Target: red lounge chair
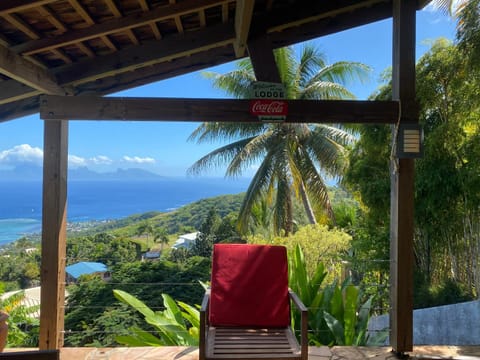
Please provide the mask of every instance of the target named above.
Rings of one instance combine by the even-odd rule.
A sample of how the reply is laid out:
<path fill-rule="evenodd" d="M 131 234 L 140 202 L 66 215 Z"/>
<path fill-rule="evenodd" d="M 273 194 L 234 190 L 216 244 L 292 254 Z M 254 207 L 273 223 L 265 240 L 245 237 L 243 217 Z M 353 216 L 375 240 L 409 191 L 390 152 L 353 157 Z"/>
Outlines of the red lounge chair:
<path fill-rule="evenodd" d="M 288 287 L 288 268 L 286 248 L 281 246 L 233 244 L 216 244 L 213 251 L 211 287 L 205 294 L 200 313 L 200 360 L 215 359 L 257 359 L 306 360 L 308 356 L 307 317 L 307 309 L 300 300 Z M 291 301 L 301 312 L 301 345 L 299 345 L 291 327 L 290 306 Z"/>

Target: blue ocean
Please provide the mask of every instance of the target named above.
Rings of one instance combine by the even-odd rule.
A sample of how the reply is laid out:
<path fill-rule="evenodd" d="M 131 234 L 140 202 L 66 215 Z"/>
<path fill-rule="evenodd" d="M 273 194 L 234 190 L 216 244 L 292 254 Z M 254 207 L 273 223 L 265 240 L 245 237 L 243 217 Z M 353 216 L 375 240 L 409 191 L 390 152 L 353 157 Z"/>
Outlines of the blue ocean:
<path fill-rule="evenodd" d="M 68 201 L 67 216 L 69 222 L 79 222 L 95 220 L 104 220 L 124 218 L 130 215 L 151 211 L 170 211 L 198 200 L 210 197 L 227 194 L 236 194 L 247 190 L 249 179 L 230 180 L 219 178 L 168 178 L 159 180 L 143 181 L 68 181 Z M 42 181 L 27 181 L 17 182 L 1 181 L 0 186 L 0 245 L 11 242 L 27 234 L 41 232 L 42 198 Z"/>

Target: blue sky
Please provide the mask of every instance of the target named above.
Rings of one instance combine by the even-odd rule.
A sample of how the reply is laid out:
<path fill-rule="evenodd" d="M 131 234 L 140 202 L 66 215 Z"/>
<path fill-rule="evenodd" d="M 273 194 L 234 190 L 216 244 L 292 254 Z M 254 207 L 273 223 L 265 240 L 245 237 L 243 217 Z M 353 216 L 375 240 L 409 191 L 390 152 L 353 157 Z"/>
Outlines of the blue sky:
<path fill-rule="evenodd" d="M 71 121 L 69 131 L 69 167 L 85 166 L 90 169 L 102 172 L 123 168 L 139 167 L 166 176 L 185 176 L 187 168 L 199 158 L 220 145 L 220 143 L 198 145 L 192 142 L 187 142 L 187 138 L 199 123 L 163 122 L 125 122 Z M 337 61 L 357 61 L 371 66 L 374 70 L 368 83 L 348 87 L 360 99 L 366 99 L 380 84 L 380 74 L 391 65 L 392 29 L 391 19 L 317 39 L 313 43 L 324 52 L 329 63 Z M 0 124 L 0 169 L 8 169 L 20 164 L 36 164 L 41 165 L 43 152 L 43 123 L 38 114 Z M 198 72 L 186 75 L 115 94 L 115 96 L 216 98 L 227 97 L 224 93 L 212 88 L 211 83 Z M 417 43 L 416 54 L 418 58 L 427 51 L 432 40 L 441 37 L 455 39 L 455 25 L 454 21 L 437 11 L 426 9 L 417 13 Z M 235 68 L 234 62 L 208 69 L 215 72 L 224 73 Z M 206 176 L 223 176 L 223 168 L 205 173 Z"/>

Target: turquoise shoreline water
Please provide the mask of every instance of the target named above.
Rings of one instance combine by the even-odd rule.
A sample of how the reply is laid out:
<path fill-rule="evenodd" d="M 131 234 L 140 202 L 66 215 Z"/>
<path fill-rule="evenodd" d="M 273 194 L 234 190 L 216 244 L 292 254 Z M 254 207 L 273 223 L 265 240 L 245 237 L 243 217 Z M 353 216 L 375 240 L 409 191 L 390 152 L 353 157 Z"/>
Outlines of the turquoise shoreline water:
<path fill-rule="evenodd" d="M 0 219 L 0 246 L 5 244 L 16 240 L 22 237 L 33 233 L 37 233 L 41 231 L 41 221 L 37 219 L 31 219 L 22 218 L 18 219 Z"/>
<path fill-rule="evenodd" d="M 69 222 L 99 221 L 124 218 L 130 215 L 151 211 L 170 211 L 200 199 L 227 194 L 236 194 L 246 190 L 249 182 L 247 179 L 237 180 L 226 180 L 222 178 L 172 178 L 152 181 L 70 181 L 68 187 L 68 205 L 67 214 Z M 27 234 L 41 232 L 41 181 L 12 182 L 0 181 L 0 246 L 13 241 Z"/>

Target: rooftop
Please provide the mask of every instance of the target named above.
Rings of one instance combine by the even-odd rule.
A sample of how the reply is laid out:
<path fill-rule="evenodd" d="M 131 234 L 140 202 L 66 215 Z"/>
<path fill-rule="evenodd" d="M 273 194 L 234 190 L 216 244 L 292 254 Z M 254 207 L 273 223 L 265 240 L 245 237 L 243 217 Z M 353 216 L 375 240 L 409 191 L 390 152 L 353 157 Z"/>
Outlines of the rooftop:
<path fill-rule="evenodd" d="M 97 273 L 106 272 L 108 268 L 104 264 L 96 262 L 80 262 L 75 264 L 67 266 L 66 269 L 66 273 L 76 279 L 82 275 L 85 275 Z"/>

